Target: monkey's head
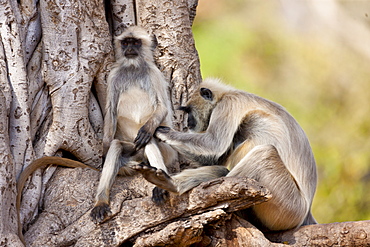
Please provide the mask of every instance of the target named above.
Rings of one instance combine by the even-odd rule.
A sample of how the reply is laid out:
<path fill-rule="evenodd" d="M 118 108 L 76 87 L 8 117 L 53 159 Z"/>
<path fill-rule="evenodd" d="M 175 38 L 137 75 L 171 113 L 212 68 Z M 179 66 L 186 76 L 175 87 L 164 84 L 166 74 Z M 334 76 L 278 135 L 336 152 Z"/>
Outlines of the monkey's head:
<path fill-rule="evenodd" d="M 193 131 L 198 132 L 203 132 L 207 130 L 214 109 L 221 99 L 223 95 L 227 92 L 231 90 L 231 88 L 219 82 L 219 80 L 211 78 L 207 78 L 200 84 L 198 89 L 193 93 L 185 106 L 178 108 L 188 113 L 188 128 Z"/>
<path fill-rule="evenodd" d="M 153 61 L 153 51 L 157 44 L 155 37 L 151 37 L 144 28 L 137 26 L 132 26 L 127 28 L 124 32 L 115 38 L 115 43 L 117 60 L 123 59 L 127 61 L 138 61 L 142 59 L 146 61 Z"/>

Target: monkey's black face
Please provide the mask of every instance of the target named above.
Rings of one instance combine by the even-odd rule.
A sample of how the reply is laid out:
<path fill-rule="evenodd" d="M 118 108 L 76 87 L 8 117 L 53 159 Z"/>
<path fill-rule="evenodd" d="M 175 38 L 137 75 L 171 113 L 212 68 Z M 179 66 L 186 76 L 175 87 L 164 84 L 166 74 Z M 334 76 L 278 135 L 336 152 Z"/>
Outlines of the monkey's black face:
<path fill-rule="evenodd" d="M 140 39 L 130 38 L 126 38 L 121 41 L 121 46 L 123 53 L 126 58 L 136 58 L 139 54 L 140 49 L 142 45 L 142 41 Z"/>
<path fill-rule="evenodd" d="M 195 92 L 191 95 L 189 100 L 186 106 L 178 108 L 188 114 L 188 128 L 193 131 L 200 133 L 206 131 L 208 127 L 210 120 L 212 112 L 216 104 L 215 97 L 214 93 L 210 89 L 206 88 L 200 88 L 200 90 Z"/>
<path fill-rule="evenodd" d="M 197 122 L 193 114 L 192 109 L 192 108 L 188 106 L 183 106 L 185 107 L 180 107 L 179 110 L 181 110 L 187 113 L 188 115 L 188 119 L 187 124 L 189 129 L 194 130 L 197 124 Z"/>

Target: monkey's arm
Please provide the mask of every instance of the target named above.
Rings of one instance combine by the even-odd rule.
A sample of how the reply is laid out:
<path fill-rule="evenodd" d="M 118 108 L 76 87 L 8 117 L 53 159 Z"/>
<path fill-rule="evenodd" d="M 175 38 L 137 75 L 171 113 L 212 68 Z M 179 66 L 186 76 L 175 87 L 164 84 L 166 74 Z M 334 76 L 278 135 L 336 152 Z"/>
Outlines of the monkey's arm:
<path fill-rule="evenodd" d="M 80 162 L 65 158 L 52 156 L 46 156 L 35 160 L 28 166 L 23 170 L 19 177 L 17 181 L 17 189 L 16 208 L 18 215 L 18 230 L 19 236 L 22 242 L 25 243 L 22 232 L 22 226 L 20 222 L 20 205 L 23 188 L 28 177 L 35 171 L 39 168 L 40 168 L 47 165 L 52 164 L 68 167 L 76 168 L 78 167 L 85 168 L 89 168 L 94 170 L 99 171 L 99 170 L 93 167 L 84 164 Z"/>
<path fill-rule="evenodd" d="M 115 134 L 117 129 L 117 105 L 119 101 L 120 94 L 122 93 L 122 89 L 119 88 L 117 84 L 119 83 L 116 76 L 118 68 L 118 67 L 112 69 L 112 70 L 108 77 L 107 84 L 108 84 L 104 118 L 103 141 L 104 150 L 106 151 L 109 147 L 111 141 L 115 138 Z"/>
<path fill-rule="evenodd" d="M 219 157 L 228 150 L 232 143 L 234 135 L 237 130 L 244 115 L 234 113 L 239 110 L 236 107 L 232 108 L 229 102 L 224 102 L 220 101 L 213 111 L 206 132 L 200 133 L 187 133 L 179 132 L 169 128 L 163 127 L 156 128 L 155 136 L 170 145 L 178 151 L 190 155 Z"/>
<path fill-rule="evenodd" d="M 108 149 L 111 141 L 115 138 L 114 137 L 116 129 L 116 121 L 114 121 L 114 115 L 113 110 L 111 106 L 106 107 L 106 111 L 104 119 L 104 128 L 103 133 L 104 131 L 103 140 L 103 145 L 104 149 Z"/>

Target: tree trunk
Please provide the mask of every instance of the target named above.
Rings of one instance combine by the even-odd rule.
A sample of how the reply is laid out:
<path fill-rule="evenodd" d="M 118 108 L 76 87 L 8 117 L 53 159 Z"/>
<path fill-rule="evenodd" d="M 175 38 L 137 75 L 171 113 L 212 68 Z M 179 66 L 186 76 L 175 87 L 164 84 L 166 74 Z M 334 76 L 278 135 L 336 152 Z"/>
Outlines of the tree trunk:
<path fill-rule="evenodd" d="M 103 112 L 106 94 L 106 79 L 114 59 L 113 36 L 119 34 L 128 25 L 136 24 L 145 27 L 156 35 L 159 44 L 155 54 L 156 63 L 167 79 L 175 112 L 173 119 L 176 129 L 184 129 L 184 115 L 176 108 L 183 104 L 200 81 L 199 61 L 191 30 L 198 0 L 139 0 L 135 1 L 117 0 L 21 1 L 4 0 L 0 2 L 0 186 L 0 246 L 23 246 L 17 235 L 17 213 L 15 207 L 15 181 L 20 172 L 35 159 L 47 155 L 58 155 L 76 159 L 94 167 L 102 167 L 102 140 Z M 269 192 L 262 188 L 254 181 L 241 178 L 223 178 L 204 184 L 181 196 L 172 196 L 170 201 L 160 207 L 154 205 L 149 198 L 153 186 L 139 176 L 117 178 L 111 192 L 111 203 L 112 215 L 104 224 L 96 225 L 90 220 L 89 215 L 99 178 L 99 172 L 86 169 L 71 169 L 50 167 L 45 170 L 34 172 L 24 190 L 21 208 L 21 222 L 24 228 L 27 245 L 32 246 L 153 246 L 212 246 L 223 245 L 242 246 L 258 244 L 277 245 L 267 240 L 261 232 L 244 220 L 233 215 L 233 212 L 270 199 Z M 273 241 L 302 243 L 296 236 L 308 236 L 307 232 L 314 234 L 318 226 L 313 226 L 284 234 L 268 236 Z M 355 225 L 351 223 L 349 233 L 357 229 L 353 236 L 365 243 L 369 242 L 368 222 Z M 343 229 L 343 225 L 329 229 Z M 327 234 L 336 232 L 327 230 Z"/>
<path fill-rule="evenodd" d="M 1 187 L 2 224 L 3 238 L 19 243 L 15 237 L 17 226 L 15 208 L 15 181 L 20 172 L 35 159 L 47 155 L 60 155 L 74 158 L 94 167 L 100 167 L 102 163 L 102 145 L 101 140 L 107 75 L 114 60 L 114 54 L 112 44 L 112 33 L 119 34 L 125 26 L 134 24 L 141 25 L 154 32 L 159 42 L 159 46 L 156 53 L 157 63 L 170 83 L 171 97 L 174 107 L 186 101 L 188 93 L 200 80 L 199 61 L 192 39 L 191 26 L 195 13 L 196 1 L 101 1 L 97 0 L 87 1 L 9 1 L 0 2 L 1 66 L 1 99 L 2 111 L 1 130 L 2 146 Z M 52 187 L 51 176 L 56 177 L 55 168 L 48 168 L 47 170 L 34 172 L 23 193 L 21 221 L 25 227 L 37 216 L 39 207 L 45 207 L 49 194 L 44 195 L 45 189 Z M 183 114 L 176 112 L 174 118 L 177 129 L 183 129 Z M 94 195 L 95 186 L 88 195 L 90 203 Z M 90 204 L 84 207 L 85 212 L 92 206 Z M 61 182 L 68 179 L 60 177 Z M 79 181 L 81 186 L 86 181 Z M 38 220 L 31 225 L 37 225 Z M 37 230 L 42 233 L 42 228 Z"/>

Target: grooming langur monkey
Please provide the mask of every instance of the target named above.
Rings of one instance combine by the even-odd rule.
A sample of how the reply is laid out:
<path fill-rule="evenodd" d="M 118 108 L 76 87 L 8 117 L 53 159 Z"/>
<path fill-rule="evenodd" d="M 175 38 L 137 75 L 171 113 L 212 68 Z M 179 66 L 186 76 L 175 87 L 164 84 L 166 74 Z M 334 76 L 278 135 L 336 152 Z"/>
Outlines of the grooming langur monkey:
<path fill-rule="evenodd" d="M 188 126 L 191 131 L 186 133 L 181 133 L 167 127 L 159 127 L 155 134 L 157 138 L 170 145 L 176 150 L 202 166 L 198 168 L 185 170 L 177 175 L 170 177 L 163 171 L 141 164 L 132 167 L 136 170 L 141 172 L 146 179 L 158 186 L 153 191 L 153 201 L 162 202 L 165 190 L 177 193 L 183 193 L 205 181 L 222 176 L 239 176 L 253 178 L 272 192 L 272 199 L 267 202 L 254 206 L 244 212 L 243 216 L 263 230 L 286 230 L 305 224 L 317 223 L 312 216 L 310 210 L 317 183 L 316 164 L 307 137 L 299 125 L 294 119 L 282 106 L 252 94 L 238 90 L 225 85 L 214 79 L 208 79 L 200 84 L 199 90 L 194 93 L 183 110 L 188 113 Z"/>
<path fill-rule="evenodd" d="M 35 160 L 22 171 L 17 181 L 17 191 L 16 206 L 18 221 L 18 234 L 22 242 L 25 244 L 25 242 L 22 231 L 22 225 L 20 219 L 20 208 L 22 193 L 25 184 L 29 176 L 35 171 L 40 168 L 50 164 L 68 167 L 75 168 L 87 168 L 92 169 L 98 171 L 96 168 L 89 166 L 77 161 L 65 158 L 59 157 L 50 156 L 46 156 Z"/>
<path fill-rule="evenodd" d="M 141 160 L 129 158 L 122 158 L 121 152 L 128 152 L 122 144 L 123 141 L 136 144 L 132 152 L 143 151 L 143 155 L 135 155 L 148 160 L 154 167 L 167 171 L 166 165 L 170 165 L 177 161 L 177 152 L 165 143 L 159 143 L 152 137 L 158 125 L 172 126 L 172 110 L 168 94 L 168 85 L 159 69 L 155 65 L 153 57 L 153 50 L 156 45 L 156 40 L 152 39 L 143 28 L 135 26 L 127 29 L 115 39 L 116 52 L 117 60 L 108 78 L 108 83 L 106 109 L 104 121 L 104 132 L 103 143 L 105 147 L 109 147 L 96 194 L 96 203 L 91 212 L 91 216 L 94 222 L 102 222 L 110 212 L 109 203 L 110 190 L 117 174 L 130 175 L 134 172 L 127 164 L 137 164 Z"/>

